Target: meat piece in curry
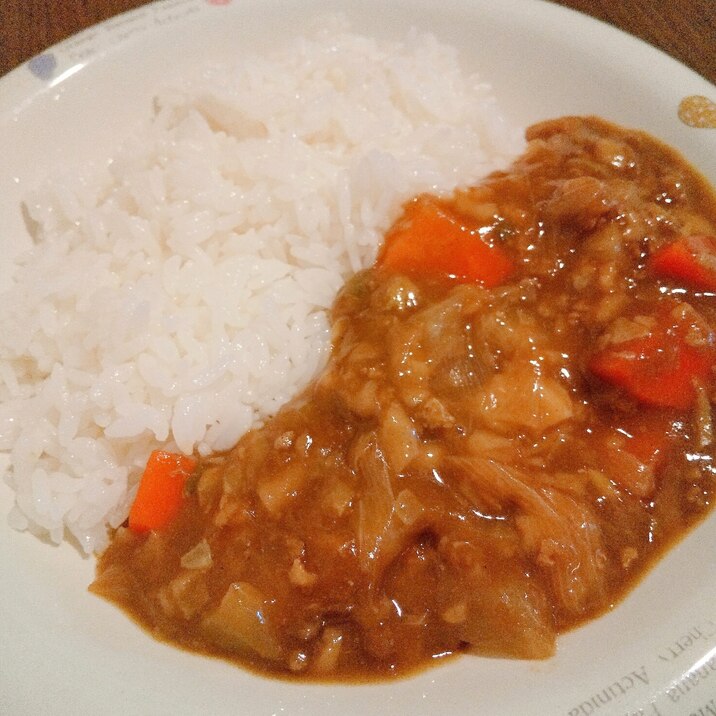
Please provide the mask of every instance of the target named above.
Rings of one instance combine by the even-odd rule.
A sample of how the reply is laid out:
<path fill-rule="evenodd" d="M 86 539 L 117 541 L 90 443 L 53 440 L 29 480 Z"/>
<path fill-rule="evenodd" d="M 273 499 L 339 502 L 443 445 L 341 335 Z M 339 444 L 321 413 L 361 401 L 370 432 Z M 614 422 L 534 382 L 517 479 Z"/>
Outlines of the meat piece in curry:
<path fill-rule="evenodd" d="M 531 127 L 527 151 L 511 168 L 447 199 L 423 196 L 409 203 L 388 236 L 375 266 L 354 276 L 339 293 L 332 312 L 333 350 L 327 367 L 312 385 L 263 426 L 246 434 L 231 452 L 199 459 L 177 502 L 177 513 L 162 528 L 120 527 L 100 562 L 92 590 L 121 606 L 162 639 L 275 674 L 319 679 L 374 678 L 408 671 L 455 652 L 532 659 L 553 655 L 556 635 L 612 607 L 669 545 L 706 514 L 713 499 L 716 203 L 708 185 L 672 151 L 642 133 L 625 130 L 595 118 L 564 118 Z"/>

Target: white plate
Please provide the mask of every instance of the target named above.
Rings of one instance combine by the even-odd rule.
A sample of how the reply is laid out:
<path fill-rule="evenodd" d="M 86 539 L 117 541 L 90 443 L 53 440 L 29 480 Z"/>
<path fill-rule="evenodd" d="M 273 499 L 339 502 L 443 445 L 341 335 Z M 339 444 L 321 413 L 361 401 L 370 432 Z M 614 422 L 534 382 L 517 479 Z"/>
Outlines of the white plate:
<path fill-rule="evenodd" d="M 670 554 L 615 611 L 560 639 L 556 658 L 540 664 L 464 657 L 405 681 L 368 686 L 298 685 L 258 678 L 229 665 L 190 654 L 156 643 L 113 607 L 86 593 L 94 567 L 69 547 L 53 548 L 0 524 L 0 620 L 0 712 L 11 714 L 336 714 L 498 714 L 586 716 L 611 714 L 655 716 L 716 713 L 716 519 L 713 515 Z M 716 97 L 716 87 L 647 45 L 588 18 L 538 0 L 363 0 L 359 3 L 312 0 L 170 0 L 117 17 L 62 43 L 0 80 L 0 245 L 4 256 L 26 239 L 18 201 L 48 170 L 68 159 L 90 159 L 107 155 L 128 127 L 149 116 L 153 92 L 207 59 L 228 60 L 300 32 L 313 17 L 327 9 L 342 9 L 358 31 L 389 37 L 412 23 L 459 47 L 464 63 L 492 82 L 506 112 L 521 125 L 561 114 L 592 113 L 651 132 L 678 148 L 716 184 L 716 131 L 688 128 L 677 119 L 678 102 L 688 94 Z M 0 510 L 6 514 L 12 501 L 8 488 L 0 487 Z"/>

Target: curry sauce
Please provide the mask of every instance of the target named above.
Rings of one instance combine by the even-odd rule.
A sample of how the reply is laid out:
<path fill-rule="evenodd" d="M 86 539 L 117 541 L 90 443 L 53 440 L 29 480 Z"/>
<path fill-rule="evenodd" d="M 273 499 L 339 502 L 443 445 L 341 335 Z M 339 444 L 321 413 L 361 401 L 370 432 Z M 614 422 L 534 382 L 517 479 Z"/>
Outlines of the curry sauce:
<path fill-rule="evenodd" d="M 100 559 L 92 590 L 120 606 L 160 639 L 278 676 L 320 679 L 371 679 L 403 674 L 458 652 L 537 660 L 553 655 L 557 635 L 613 607 L 668 547 L 708 513 L 714 494 L 714 365 L 716 358 L 716 201 L 710 187 L 676 153 L 643 133 L 626 130 L 596 118 L 563 118 L 530 127 L 526 152 L 510 168 L 446 199 L 422 195 L 410 203 L 388 234 L 375 266 L 350 278 L 332 307 L 332 354 L 325 369 L 305 391 L 226 453 L 202 458 L 186 482 L 179 512 L 164 529 L 141 531 L 122 526 Z"/>

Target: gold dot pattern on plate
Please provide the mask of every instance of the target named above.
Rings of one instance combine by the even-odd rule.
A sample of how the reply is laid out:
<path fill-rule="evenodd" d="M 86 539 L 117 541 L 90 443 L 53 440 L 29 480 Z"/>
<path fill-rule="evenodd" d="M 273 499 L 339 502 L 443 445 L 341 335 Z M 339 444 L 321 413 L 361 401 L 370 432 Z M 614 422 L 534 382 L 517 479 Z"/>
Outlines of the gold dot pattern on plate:
<path fill-rule="evenodd" d="M 699 128 L 716 128 L 716 103 L 708 98 L 700 95 L 691 95 L 681 100 L 678 110 L 678 115 L 682 122 L 692 127 Z"/>

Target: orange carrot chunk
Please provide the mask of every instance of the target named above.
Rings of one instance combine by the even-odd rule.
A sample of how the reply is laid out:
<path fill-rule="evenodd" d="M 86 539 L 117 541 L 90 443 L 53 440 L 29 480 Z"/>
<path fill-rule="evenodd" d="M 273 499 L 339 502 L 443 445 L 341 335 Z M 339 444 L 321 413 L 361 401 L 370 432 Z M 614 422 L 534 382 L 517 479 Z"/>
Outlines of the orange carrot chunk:
<path fill-rule="evenodd" d="M 601 447 L 600 451 L 601 463 L 611 480 L 637 498 L 649 498 L 655 490 L 658 473 L 674 440 L 673 425 L 670 415 L 662 412 L 642 411 L 637 418 L 621 422 L 618 428 L 607 429 L 595 433 Z"/>
<path fill-rule="evenodd" d="M 155 449 L 150 455 L 133 504 L 129 514 L 129 528 L 136 532 L 146 532 L 152 530 L 161 530 L 179 513 L 183 500 L 184 486 L 187 478 L 195 469 L 197 461 L 193 457 Z"/>
<path fill-rule="evenodd" d="M 513 263 L 503 250 L 495 246 L 490 246 L 483 241 L 476 230 L 472 230 L 447 210 L 429 199 L 421 198 L 408 205 L 402 218 L 386 236 L 385 243 L 378 260 L 378 265 L 395 272 L 424 277 L 445 278 L 459 282 L 478 282 L 489 288 L 503 283 L 513 270 Z"/>
<path fill-rule="evenodd" d="M 697 383 L 709 385 L 714 358 L 711 346 L 695 346 L 686 341 L 687 327 L 678 325 L 669 325 L 666 315 L 660 317 L 656 325 L 647 336 L 612 344 L 594 355 L 589 364 L 591 371 L 600 378 L 622 389 L 634 398 L 647 405 L 683 409 L 689 409 L 695 401 Z"/>
<path fill-rule="evenodd" d="M 708 235 L 693 235 L 682 237 L 658 250 L 651 258 L 649 264 L 652 270 L 661 277 L 683 282 L 697 289 L 709 291 L 716 291 L 716 237 Z"/>

